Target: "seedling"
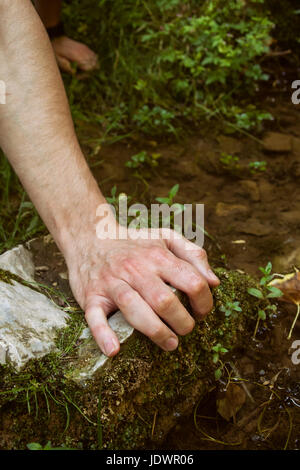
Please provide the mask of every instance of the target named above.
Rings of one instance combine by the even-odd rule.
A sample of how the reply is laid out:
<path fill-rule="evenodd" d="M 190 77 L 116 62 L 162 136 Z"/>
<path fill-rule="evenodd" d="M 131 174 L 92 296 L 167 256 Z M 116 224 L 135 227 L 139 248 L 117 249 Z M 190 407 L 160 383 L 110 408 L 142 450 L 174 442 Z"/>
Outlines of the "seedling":
<path fill-rule="evenodd" d="M 179 189 L 179 184 L 175 184 L 171 189 L 167 197 L 159 197 L 155 198 L 156 201 L 162 204 L 166 204 L 173 207 L 174 212 L 171 216 L 171 218 L 170 222 L 174 224 L 174 215 L 176 215 L 184 211 L 184 205 L 179 203 L 173 203 L 173 201 Z M 167 219 L 162 218 L 162 226 L 165 226 L 166 223 L 168 227 L 169 221 L 169 217 L 167 217 Z M 176 230 L 177 226 L 174 226 L 175 231 Z"/>
<path fill-rule="evenodd" d="M 221 306 L 220 309 L 221 311 L 225 313 L 225 317 L 231 317 L 235 318 L 237 315 L 237 313 L 242 311 L 242 310 L 238 301 L 233 301 L 235 302 L 228 301 L 226 304 Z"/>
<path fill-rule="evenodd" d="M 169 192 L 168 196 L 164 198 L 165 197 L 159 197 L 155 198 L 155 200 L 161 203 L 165 204 L 172 205 L 174 199 L 178 192 L 179 188 L 179 184 L 175 184 L 171 189 Z M 181 205 L 182 207 L 184 206 L 182 205 Z"/>
<path fill-rule="evenodd" d="M 224 153 L 222 153 L 220 158 L 220 162 L 225 169 L 232 171 L 236 171 L 240 168 L 239 163 L 239 157 Z"/>
<path fill-rule="evenodd" d="M 260 300 L 261 308 L 258 309 L 258 316 L 253 338 L 255 338 L 258 328 L 260 320 L 265 321 L 267 317 L 267 312 L 272 313 L 276 312 L 277 309 L 275 305 L 268 304 L 269 299 L 282 297 L 283 293 L 277 288 L 269 285 L 270 281 L 274 278 L 274 274 L 271 274 L 272 268 L 271 262 L 268 262 L 265 268 L 259 266 L 259 270 L 263 273 L 263 275 L 259 283 L 262 289 L 256 288 L 249 288 L 248 293 L 253 296 Z"/>
<path fill-rule="evenodd" d="M 125 193 L 119 193 L 121 194 L 117 195 L 117 187 L 115 184 L 111 190 L 111 196 L 106 197 L 107 202 L 112 205 L 113 205 L 117 212 L 118 208 L 120 199 L 125 196 L 127 197 L 127 199 L 128 203 L 131 199 L 131 196 L 125 195 Z"/>
<path fill-rule="evenodd" d="M 256 161 L 254 162 L 250 162 L 248 166 L 249 166 L 250 172 L 251 174 L 255 174 L 257 173 L 266 171 L 267 163 L 266 161 Z"/>
<path fill-rule="evenodd" d="M 227 353 L 228 351 L 228 349 L 227 349 L 220 344 L 222 343 L 217 343 L 216 345 L 212 347 L 213 354 L 213 358 L 212 359 L 214 364 L 218 364 L 219 366 L 215 371 L 215 376 L 216 380 L 219 380 L 221 378 L 224 366 L 224 365 L 220 358 L 221 355 Z"/>
<path fill-rule="evenodd" d="M 74 448 L 69 448 L 65 446 L 57 447 L 52 447 L 51 441 L 48 441 L 46 445 L 44 446 L 43 446 L 39 443 L 35 443 L 35 442 L 27 444 L 27 448 L 30 450 L 39 450 L 37 451 L 46 450 L 46 451 L 53 450 L 78 450 Z"/>
<path fill-rule="evenodd" d="M 130 160 L 126 162 L 125 166 L 129 168 L 135 169 L 142 168 L 146 166 L 147 166 L 152 168 L 158 166 L 158 159 L 162 156 L 158 153 L 153 153 L 150 155 L 145 151 L 141 151 L 141 152 L 132 156 Z"/>

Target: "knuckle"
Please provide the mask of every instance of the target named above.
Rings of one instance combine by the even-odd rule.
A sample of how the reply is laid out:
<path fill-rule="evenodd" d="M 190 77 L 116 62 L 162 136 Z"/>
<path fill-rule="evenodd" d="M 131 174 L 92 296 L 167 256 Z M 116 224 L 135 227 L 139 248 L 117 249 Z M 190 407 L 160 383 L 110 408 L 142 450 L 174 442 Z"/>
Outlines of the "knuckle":
<path fill-rule="evenodd" d="M 168 310 L 173 306 L 174 300 L 174 295 L 171 293 L 162 293 L 158 295 L 155 304 L 156 302 L 156 310 L 163 312 Z"/>
<path fill-rule="evenodd" d="M 130 273 L 134 272 L 136 269 L 136 260 L 135 260 L 131 258 L 125 258 L 122 262 L 121 264 L 123 269 Z"/>
<path fill-rule="evenodd" d="M 155 342 L 161 342 L 164 338 L 166 336 L 165 333 L 165 328 L 162 323 L 161 325 L 153 325 L 149 331 L 149 335 L 148 333 L 149 338 L 153 340 Z"/>
<path fill-rule="evenodd" d="M 121 287 L 116 293 L 116 297 L 115 299 L 118 306 L 128 305 L 128 304 L 132 303 L 132 302 L 134 298 L 134 293 L 131 289 L 126 287 Z"/>
<path fill-rule="evenodd" d="M 207 259 L 207 255 L 206 251 L 202 248 L 198 248 L 200 249 L 196 251 L 194 256 L 199 260 L 202 261 L 206 261 Z"/>
<path fill-rule="evenodd" d="M 185 323 L 181 329 L 182 330 L 178 333 L 181 334 L 183 336 L 184 336 L 192 332 L 195 326 L 195 321 L 191 316 L 190 319 L 187 321 Z"/>
<path fill-rule="evenodd" d="M 196 295 L 200 293 L 205 287 L 205 280 L 200 276 L 196 276 L 190 281 L 189 290 L 190 294 L 192 295 Z"/>
<path fill-rule="evenodd" d="M 159 246 L 155 246 L 157 247 L 152 247 L 150 253 L 151 258 L 155 261 L 160 261 L 165 258 L 166 252 L 164 248 Z"/>

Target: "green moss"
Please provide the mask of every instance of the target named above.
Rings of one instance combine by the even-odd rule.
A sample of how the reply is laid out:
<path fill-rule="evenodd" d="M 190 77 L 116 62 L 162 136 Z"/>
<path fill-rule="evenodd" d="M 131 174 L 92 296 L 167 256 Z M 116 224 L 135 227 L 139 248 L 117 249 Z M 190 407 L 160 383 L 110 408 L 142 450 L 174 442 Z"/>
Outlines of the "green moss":
<path fill-rule="evenodd" d="M 103 433 L 103 448 L 114 449 L 130 449 L 152 446 L 151 442 L 161 439 L 176 422 L 179 416 L 191 413 L 193 406 L 204 394 L 213 383 L 216 366 L 213 362 L 212 347 L 220 342 L 229 351 L 244 344 L 246 338 L 252 335 L 257 313 L 258 300 L 248 294 L 246 289 L 256 286 L 256 282 L 248 276 L 237 272 L 229 272 L 224 269 L 218 269 L 217 273 L 221 280 L 221 284 L 214 292 L 214 310 L 205 321 L 197 322 L 193 332 L 180 340 L 178 349 L 171 353 L 163 351 L 140 333 L 135 332 L 123 346 L 117 356 L 109 360 L 101 370 L 82 387 L 68 378 L 72 369 L 78 360 L 78 337 L 84 323 L 81 315 L 72 315 L 68 328 L 59 334 L 57 340 L 58 352 L 50 354 L 40 360 L 31 361 L 22 372 L 17 374 L 8 367 L 0 368 L 1 387 L 0 398 L 2 419 L 8 415 L 18 416 L 15 422 L 19 423 L 20 412 L 28 425 L 36 418 L 35 425 L 36 435 L 29 439 L 31 427 L 27 425 L 17 438 L 17 448 L 25 447 L 26 443 L 31 441 L 44 443 L 50 439 L 54 447 L 68 441 L 74 446 L 80 441 L 85 449 L 99 448 L 96 422 Z M 238 315 L 227 318 L 220 308 L 229 301 L 239 301 L 242 311 Z M 39 408 L 38 418 L 33 417 L 34 404 L 37 400 Z M 31 414 L 28 414 L 28 400 L 30 400 Z M 55 425 L 50 424 L 55 418 Z M 100 397 L 100 413 L 98 405 Z"/>

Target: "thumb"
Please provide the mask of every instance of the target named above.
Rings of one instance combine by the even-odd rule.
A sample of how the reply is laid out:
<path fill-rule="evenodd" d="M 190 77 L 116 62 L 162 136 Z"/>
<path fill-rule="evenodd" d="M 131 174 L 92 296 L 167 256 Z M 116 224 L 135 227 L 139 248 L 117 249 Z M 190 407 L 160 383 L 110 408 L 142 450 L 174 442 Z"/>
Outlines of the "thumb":
<path fill-rule="evenodd" d="M 117 354 L 120 348 L 120 344 L 118 339 L 114 331 L 110 327 L 108 322 L 107 317 L 101 304 L 102 298 L 96 295 L 91 295 L 87 300 L 85 308 L 85 317 L 92 333 L 92 334 L 101 350 L 106 356 L 111 357 Z"/>

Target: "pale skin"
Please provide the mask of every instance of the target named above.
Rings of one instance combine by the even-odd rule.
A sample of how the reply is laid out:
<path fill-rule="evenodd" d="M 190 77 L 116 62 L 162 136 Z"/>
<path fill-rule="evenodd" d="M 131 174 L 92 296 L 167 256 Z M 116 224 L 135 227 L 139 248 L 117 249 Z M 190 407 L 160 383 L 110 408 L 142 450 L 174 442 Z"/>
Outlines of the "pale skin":
<path fill-rule="evenodd" d="M 189 297 L 195 316 L 202 319 L 212 308 L 213 302 L 210 288 L 218 285 L 219 281 L 209 267 L 205 251 L 198 247 L 188 251 L 191 243 L 185 239 L 167 239 L 172 232 L 159 232 L 159 239 L 136 240 L 123 238 L 101 240 L 96 236 L 97 208 L 106 201 L 88 167 L 76 137 L 64 89 L 50 42 L 43 25 L 30 0 L 0 0 L 0 79 L 5 81 L 7 88 L 7 103 L 0 106 L 0 144 L 11 163 L 65 258 L 68 267 L 70 283 L 74 296 L 85 313 L 86 320 L 101 350 L 109 357 L 118 353 L 120 347 L 118 338 L 108 325 L 107 315 L 117 309 L 121 310 L 129 323 L 148 337 L 165 351 L 172 351 L 178 346 L 178 335 L 184 335 L 192 331 L 195 321 L 173 293 L 167 283 L 185 292 Z M 120 228 L 112 213 L 108 219 L 111 228 Z"/>

